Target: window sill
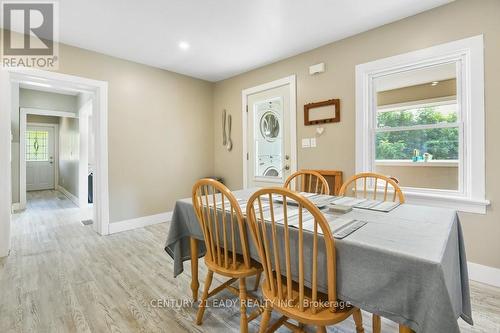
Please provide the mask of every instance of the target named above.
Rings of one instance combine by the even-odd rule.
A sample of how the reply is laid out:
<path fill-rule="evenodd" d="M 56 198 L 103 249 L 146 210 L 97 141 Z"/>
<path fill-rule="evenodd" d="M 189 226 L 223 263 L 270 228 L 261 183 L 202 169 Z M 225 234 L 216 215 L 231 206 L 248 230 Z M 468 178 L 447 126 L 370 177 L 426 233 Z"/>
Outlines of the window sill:
<path fill-rule="evenodd" d="M 475 199 L 449 194 L 424 193 L 410 189 L 403 189 L 406 198 L 406 202 L 411 204 L 422 205 L 453 209 L 462 212 L 486 214 L 486 207 L 490 205 L 490 201 L 483 199 Z"/>
<path fill-rule="evenodd" d="M 432 160 L 425 162 L 424 161 L 418 162 L 414 162 L 410 160 L 376 160 L 375 163 L 376 166 L 393 166 L 416 167 L 459 167 L 459 160 Z"/>

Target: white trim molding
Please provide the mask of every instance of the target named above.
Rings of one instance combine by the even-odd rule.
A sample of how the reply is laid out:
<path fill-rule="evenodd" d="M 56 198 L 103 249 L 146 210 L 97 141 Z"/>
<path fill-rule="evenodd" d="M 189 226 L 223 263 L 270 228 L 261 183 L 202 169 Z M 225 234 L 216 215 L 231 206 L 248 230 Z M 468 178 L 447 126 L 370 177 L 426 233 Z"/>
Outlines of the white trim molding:
<path fill-rule="evenodd" d="M 52 110 L 35 108 L 26 108 L 22 107 L 24 108 L 20 108 L 20 111 L 25 113 L 26 114 L 38 115 L 47 116 L 59 117 L 76 118 L 78 117 L 76 113 L 75 112 L 67 111 Z"/>
<path fill-rule="evenodd" d="M 455 63 L 457 70 L 457 102 L 459 106 L 459 128 L 461 132 L 461 139 L 459 145 L 459 191 L 445 191 L 436 189 L 404 188 L 409 203 L 434 205 L 450 207 L 460 211 L 479 213 L 485 214 L 489 202 L 485 197 L 485 136 L 484 113 L 484 50 L 483 35 L 477 36 L 447 43 L 424 49 L 378 60 L 356 66 L 356 172 L 370 172 L 375 170 L 375 145 L 376 113 L 377 109 L 375 80 L 380 77 L 443 64 Z"/>
<path fill-rule="evenodd" d="M 12 207 L 11 174 L 11 145 L 12 139 L 11 122 L 12 107 L 17 108 L 12 98 L 7 97 L 18 91 L 18 85 L 11 85 L 10 78 L 7 71 L 0 70 L 0 103 L 0 257 L 8 256 L 10 247 L 10 234 Z"/>
<path fill-rule="evenodd" d="M 56 190 L 60 192 L 76 205 L 76 206 L 80 206 L 79 199 L 78 197 L 74 195 L 61 185 L 56 185 Z"/>
<path fill-rule="evenodd" d="M 289 109 L 290 123 L 289 122 L 290 130 L 290 168 L 291 174 L 297 170 L 297 129 L 296 116 L 297 112 L 296 105 L 296 75 L 291 75 L 280 79 L 242 90 L 242 137 L 243 147 L 242 151 L 243 171 L 243 188 L 248 188 L 248 182 L 247 176 L 248 166 L 248 162 L 247 158 L 248 148 L 247 140 L 248 130 L 247 112 L 248 96 L 257 93 L 271 89 L 289 85 L 289 91 L 290 105 Z"/>
<path fill-rule="evenodd" d="M 163 223 L 171 221 L 173 213 L 171 210 L 170 212 L 166 212 L 158 214 L 136 218 L 112 223 L 109 224 L 109 234 L 113 234 L 121 232 L 135 229 L 145 227 L 151 225 Z"/>
<path fill-rule="evenodd" d="M 486 266 L 470 262 L 468 262 L 468 267 L 469 279 L 475 281 L 486 284 L 496 287 L 500 287 L 500 269 L 493 267 Z"/>

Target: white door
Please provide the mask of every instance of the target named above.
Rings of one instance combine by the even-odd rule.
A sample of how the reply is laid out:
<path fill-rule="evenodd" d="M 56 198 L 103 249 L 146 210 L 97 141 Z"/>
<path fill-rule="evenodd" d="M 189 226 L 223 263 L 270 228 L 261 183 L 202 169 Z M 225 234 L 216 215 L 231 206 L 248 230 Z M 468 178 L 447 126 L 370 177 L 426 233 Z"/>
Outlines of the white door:
<path fill-rule="evenodd" d="M 51 189 L 55 189 L 55 167 L 54 163 L 55 139 L 54 127 L 36 126 L 27 126 L 25 145 L 26 143 L 26 190 L 30 191 Z"/>
<path fill-rule="evenodd" d="M 291 103 L 295 106 L 294 96 L 290 96 L 290 83 L 276 87 L 260 91 L 247 95 L 247 152 L 246 181 L 247 187 L 281 186 L 289 175 L 296 169 L 295 163 L 295 114 L 290 110 L 296 107 L 291 108 Z"/>

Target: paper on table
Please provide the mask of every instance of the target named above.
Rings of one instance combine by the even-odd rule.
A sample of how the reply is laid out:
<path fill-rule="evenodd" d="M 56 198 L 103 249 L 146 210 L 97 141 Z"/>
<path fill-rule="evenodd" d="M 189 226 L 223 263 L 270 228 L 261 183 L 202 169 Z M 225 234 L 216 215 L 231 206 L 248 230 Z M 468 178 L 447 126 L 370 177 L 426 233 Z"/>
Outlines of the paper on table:
<path fill-rule="evenodd" d="M 325 215 L 326 218 L 327 216 L 327 221 L 329 226 L 332 233 L 336 233 L 347 225 L 356 220 L 351 218 L 338 217 L 336 218 L 330 215 L 330 216 Z M 314 219 L 312 219 L 303 224 L 303 229 L 306 230 L 313 232 L 314 230 Z M 323 233 L 320 227 L 318 225 L 318 232 L 319 234 L 323 234 Z"/>
<path fill-rule="evenodd" d="M 295 218 L 297 219 L 297 225 L 298 223 L 298 216 L 299 212 L 298 208 L 289 207 L 287 210 L 288 224 L 292 225 L 291 221 Z M 274 208 L 274 219 L 276 223 L 284 224 L 284 213 L 283 209 Z M 271 214 L 270 210 L 268 210 L 264 212 L 264 220 L 267 222 L 271 222 Z"/>
<path fill-rule="evenodd" d="M 366 200 L 364 201 L 359 203 L 353 206 L 356 208 L 365 208 L 369 209 L 375 207 L 375 206 L 380 204 L 382 202 L 378 200 Z"/>
<path fill-rule="evenodd" d="M 401 204 L 398 202 L 381 202 L 381 203 L 375 206 L 370 208 L 372 210 L 380 211 L 384 212 L 388 212 L 399 206 Z"/>
<path fill-rule="evenodd" d="M 316 206 L 320 208 L 325 206 L 338 199 L 339 197 L 321 194 L 319 194 L 300 192 L 300 194 L 306 197 Z"/>
<path fill-rule="evenodd" d="M 350 206 L 354 206 L 362 202 L 366 201 L 366 199 L 349 197 L 343 197 L 333 201 L 332 204 L 337 205 L 337 204 L 341 205 Z"/>
<path fill-rule="evenodd" d="M 356 219 L 348 218 L 341 217 L 336 219 L 335 220 L 329 221 L 329 225 L 332 232 L 333 233 L 335 234 L 336 233 L 343 228 L 354 221 Z"/>
<path fill-rule="evenodd" d="M 238 204 L 244 215 L 246 214 L 247 200 L 243 199 L 237 199 Z M 226 212 L 230 212 L 231 210 L 231 206 L 229 200 L 224 200 L 224 208 Z M 267 210 L 270 206 L 271 205 L 267 202 L 262 202 L 262 207 L 263 211 Z M 216 202 L 217 209 L 221 210 L 222 208 L 222 201 L 220 200 Z M 258 207 L 257 203 L 255 207 Z"/>

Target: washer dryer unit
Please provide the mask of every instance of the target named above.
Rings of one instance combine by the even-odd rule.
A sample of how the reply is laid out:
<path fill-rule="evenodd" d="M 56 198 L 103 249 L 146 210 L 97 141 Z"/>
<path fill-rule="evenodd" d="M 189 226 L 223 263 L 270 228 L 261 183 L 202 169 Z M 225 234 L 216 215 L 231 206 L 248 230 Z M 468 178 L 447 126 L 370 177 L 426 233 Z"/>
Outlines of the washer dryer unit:
<path fill-rule="evenodd" d="M 282 173 L 281 166 L 281 159 L 279 155 L 259 155 L 259 165 L 258 172 L 259 176 L 272 177 L 281 177 Z"/>
<path fill-rule="evenodd" d="M 275 99 L 262 103 L 259 107 L 257 112 L 258 138 L 258 175 L 268 177 L 282 177 L 282 164 L 281 151 L 282 147 L 281 122 L 281 99 Z"/>

